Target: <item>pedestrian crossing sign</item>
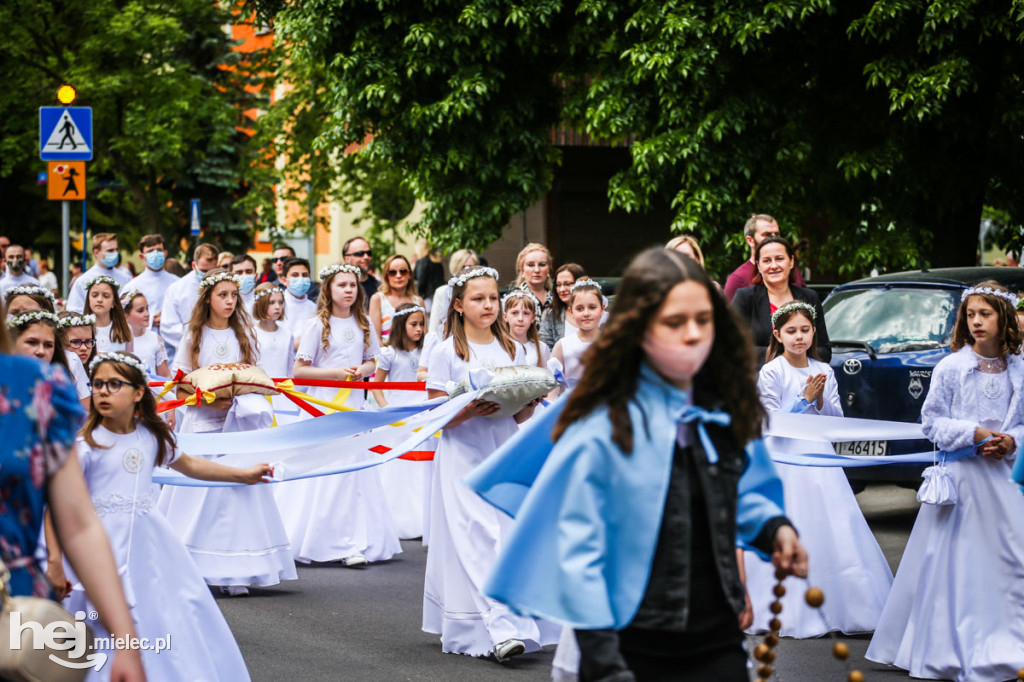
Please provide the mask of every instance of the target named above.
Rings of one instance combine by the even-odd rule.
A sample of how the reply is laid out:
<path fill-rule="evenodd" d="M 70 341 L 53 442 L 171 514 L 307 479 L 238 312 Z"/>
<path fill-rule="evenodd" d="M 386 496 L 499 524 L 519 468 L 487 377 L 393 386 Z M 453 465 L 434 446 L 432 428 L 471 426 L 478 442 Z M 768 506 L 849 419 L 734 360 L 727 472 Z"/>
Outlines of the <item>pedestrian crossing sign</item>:
<path fill-rule="evenodd" d="M 91 161 L 93 158 L 92 107 L 41 107 L 39 119 L 40 131 L 40 159 L 46 161 Z"/>

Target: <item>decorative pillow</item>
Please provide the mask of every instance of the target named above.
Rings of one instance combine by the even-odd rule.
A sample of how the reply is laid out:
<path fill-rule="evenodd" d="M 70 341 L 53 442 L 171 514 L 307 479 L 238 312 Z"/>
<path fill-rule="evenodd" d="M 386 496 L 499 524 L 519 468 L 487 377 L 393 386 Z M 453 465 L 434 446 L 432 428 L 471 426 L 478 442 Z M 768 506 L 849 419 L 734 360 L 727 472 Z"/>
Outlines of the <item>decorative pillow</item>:
<path fill-rule="evenodd" d="M 479 369 L 471 371 L 468 376 L 449 390 L 449 397 L 453 398 L 465 392 L 481 389 L 479 399 L 499 404 L 499 411 L 488 417 L 496 418 L 508 417 L 518 412 L 530 402 L 547 394 L 557 386 L 553 373 L 546 368 L 531 366 L 500 367 L 493 370 Z"/>
<path fill-rule="evenodd" d="M 242 363 L 219 363 L 200 368 L 186 375 L 179 384 L 189 394 L 197 390 L 207 393 L 212 393 L 218 398 L 232 398 L 237 395 L 253 393 L 267 395 L 278 394 L 274 383 L 262 368 Z"/>

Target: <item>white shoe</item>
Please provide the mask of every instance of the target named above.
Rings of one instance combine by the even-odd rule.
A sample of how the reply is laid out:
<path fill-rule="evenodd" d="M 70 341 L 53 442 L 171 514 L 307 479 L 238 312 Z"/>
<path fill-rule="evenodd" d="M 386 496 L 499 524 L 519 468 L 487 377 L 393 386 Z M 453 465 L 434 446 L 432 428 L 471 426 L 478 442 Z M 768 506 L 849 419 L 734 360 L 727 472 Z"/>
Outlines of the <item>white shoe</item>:
<path fill-rule="evenodd" d="M 230 585 L 228 586 L 220 586 L 220 592 L 229 596 L 245 596 L 249 595 L 248 587 L 236 585 Z"/>
<path fill-rule="evenodd" d="M 342 565 L 346 567 L 362 567 L 367 566 L 368 562 L 365 556 L 359 553 L 346 557 L 341 560 Z"/>
<path fill-rule="evenodd" d="M 515 656 L 525 653 L 525 645 L 522 641 L 514 639 L 509 639 L 499 644 L 494 647 L 493 654 L 497 662 L 502 663 Z"/>

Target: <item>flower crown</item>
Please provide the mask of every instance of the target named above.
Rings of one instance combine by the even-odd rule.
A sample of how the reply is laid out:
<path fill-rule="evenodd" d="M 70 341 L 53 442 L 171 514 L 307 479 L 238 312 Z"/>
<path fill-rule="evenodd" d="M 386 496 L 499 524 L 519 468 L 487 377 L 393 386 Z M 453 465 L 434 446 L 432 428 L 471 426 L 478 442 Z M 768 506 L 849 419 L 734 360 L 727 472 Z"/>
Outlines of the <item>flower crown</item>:
<path fill-rule="evenodd" d="M 228 272 L 223 272 L 212 275 L 208 275 L 201 280 L 199 284 L 199 291 L 201 292 L 206 288 L 214 286 L 220 282 L 229 281 L 239 287 L 241 286 L 241 282 L 237 275 L 232 274 Z"/>
<path fill-rule="evenodd" d="M 148 369 L 142 362 L 135 358 L 123 353 L 116 352 L 100 353 L 90 362 L 89 369 L 90 378 L 94 375 L 97 368 L 102 362 L 109 361 L 120 362 L 131 366 L 140 371 L 144 377 L 148 377 Z"/>
<path fill-rule="evenodd" d="M 120 293 L 120 301 L 122 306 L 126 308 L 130 305 L 133 299 L 137 296 L 145 296 L 145 294 L 140 290 L 136 288 L 129 288 Z"/>
<path fill-rule="evenodd" d="M 808 314 L 811 321 L 815 322 L 817 313 L 815 308 L 811 305 L 802 301 L 793 301 L 780 306 L 772 315 L 771 320 L 773 329 L 776 328 L 778 320 L 782 315 L 796 311 L 800 311 Z"/>
<path fill-rule="evenodd" d="M 51 303 L 55 302 L 55 295 L 50 291 L 42 287 L 30 285 L 14 286 L 6 291 L 5 296 L 5 300 L 9 302 L 14 296 L 21 295 L 38 295 L 43 296 L 48 299 Z"/>
<path fill-rule="evenodd" d="M 396 310 L 392 315 L 392 319 L 408 315 L 414 313 L 420 312 L 426 314 L 426 310 L 422 306 L 414 305 L 414 306 L 400 310 Z"/>
<path fill-rule="evenodd" d="M 94 325 L 96 321 L 96 314 L 90 314 L 82 315 L 80 314 L 74 314 L 76 315 L 59 318 L 61 328 L 81 327 Z"/>
<path fill-rule="evenodd" d="M 254 297 L 254 301 L 257 301 L 266 296 L 277 293 L 279 294 L 283 294 L 285 290 L 279 287 L 275 286 L 276 287 L 261 290 L 255 293 Z"/>
<path fill-rule="evenodd" d="M 983 287 L 971 287 L 963 291 L 961 297 L 961 302 L 964 302 L 969 296 L 976 295 L 989 295 L 1004 299 L 1010 303 L 1011 307 L 1017 308 L 1018 298 L 1016 295 L 1006 291 L 995 289 L 989 286 Z"/>
<path fill-rule="evenodd" d="M 48 311 L 40 310 L 36 310 L 23 313 L 19 315 L 6 318 L 6 324 L 8 328 L 14 328 L 23 326 L 33 322 L 48 320 L 52 322 L 59 328 L 60 326 L 60 320 L 57 315 Z"/>
<path fill-rule="evenodd" d="M 328 277 L 332 276 L 338 273 L 343 272 L 355 275 L 358 281 L 362 274 L 362 270 L 358 267 L 347 263 L 339 263 L 323 267 L 318 273 L 318 277 L 322 281 Z"/>
<path fill-rule="evenodd" d="M 464 273 L 454 276 L 449 280 L 448 285 L 454 287 L 459 286 L 463 286 L 471 279 L 482 277 L 488 277 L 498 281 L 500 276 L 496 269 L 488 267 L 479 267 Z"/>
<path fill-rule="evenodd" d="M 595 289 L 603 295 L 602 289 L 599 283 L 592 279 L 585 277 L 581 277 L 573 283 L 570 289 L 570 295 L 576 291 L 576 290 L 586 288 Z"/>
<path fill-rule="evenodd" d="M 502 306 L 502 310 L 506 311 L 508 302 L 513 299 L 528 299 L 532 301 L 535 307 L 535 310 L 541 310 L 541 305 L 539 301 L 531 292 L 524 289 L 511 289 L 501 300 Z"/>
<path fill-rule="evenodd" d="M 83 285 L 84 290 L 88 291 L 93 285 L 100 283 L 105 283 L 110 285 L 116 293 L 120 288 L 120 283 L 116 280 L 108 276 L 102 275 L 98 275 L 84 282 Z"/>

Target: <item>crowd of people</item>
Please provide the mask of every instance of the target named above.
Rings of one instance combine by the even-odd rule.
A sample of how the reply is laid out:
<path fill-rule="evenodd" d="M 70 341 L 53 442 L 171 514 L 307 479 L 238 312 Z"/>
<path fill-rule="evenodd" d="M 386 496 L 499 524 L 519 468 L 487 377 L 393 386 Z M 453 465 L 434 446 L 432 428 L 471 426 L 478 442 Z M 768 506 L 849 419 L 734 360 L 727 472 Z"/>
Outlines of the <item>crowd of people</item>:
<path fill-rule="evenodd" d="M 506 278 L 468 248 L 450 254 L 447 281 L 440 255 L 421 245 L 414 263 L 398 253 L 384 259 L 377 279 L 370 244 L 359 236 L 345 242 L 339 262 L 318 270 L 284 246 L 263 264 L 203 242 L 192 251 L 189 270 L 175 275 L 161 235 L 146 235 L 137 245 L 145 270 L 134 276 L 121 265 L 122 243 L 110 232 L 92 237 L 93 266 L 75 278 L 63 303 L 51 272 L 24 247 L 0 237 L 3 249 L 0 418 L 4 495 L 0 557 L 10 571 L 10 594 L 52 595 L 76 610 L 96 608 L 107 632 L 120 636 L 175 635 L 175 652 L 118 650 L 102 675 L 114 679 L 247 679 L 246 665 L 209 589 L 232 596 L 297 578 L 296 563 L 335 562 L 346 568 L 365 568 L 402 552 L 401 539 L 428 545 L 422 629 L 439 635 L 442 652 L 507 659 L 557 643 L 554 676 L 586 680 L 747 680 L 744 631 L 802 638 L 877 631 L 867 656 L 929 679 L 998 680 L 1014 678 L 1024 659 L 1024 516 L 1007 467 L 1024 435 L 1024 387 L 1016 297 L 992 281 L 964 293 L 950 356 L 938 364 L 922 416 L 925 432 L 944 450 L 974 447 L 976 456 L 949 464 L 963 503 L 951 506 L 923 505 L 895 580 L 839 467 L 773 466 L 761 429 L 768 411 L 843 417 L 821 302 L 803 280 L 792 248 L 771 216 L 758 213 L 743 226 L 751 256 L 719 285 L 707 274 L 699 241 L 686 235 L 636 255 L 622 276 L 612 304 L 580 263 L 556 264 L 544 244 L 526 244 Z M 274 474 L 268 463 L 237 469 L 178 449 L 177 434 L 252 432 L 304 420 L 287 401 L 248 394 L 160 413 L 151 380 L 225 363 L 259 365 L 272 377 L 382 384 L 372 392 L 322 385 L 310 394 L 337 409 L 377 409 L 440 398 L 472 372 L 515 366 L 549 368 L 561 387 L 501 417 L 494 402 L 473 400 L 444 426 L 433 461 L 397 460 L 347 473 L 262 485 L 156 488 L 149 480 L 161 465 L 200 480 L 259 484 Z M 819 611 L 801 606 L 802 593 L 813 582 L 830 596 Z M 491 493 L 530 480 L 513 504 Z M 389 382 L 419 382 L 426 391 L 393 390 Z M 785 575 L 793 575 L 785 598 L 772 587 Z M 779 602 L 788 618 L 775 628 Z"/>

